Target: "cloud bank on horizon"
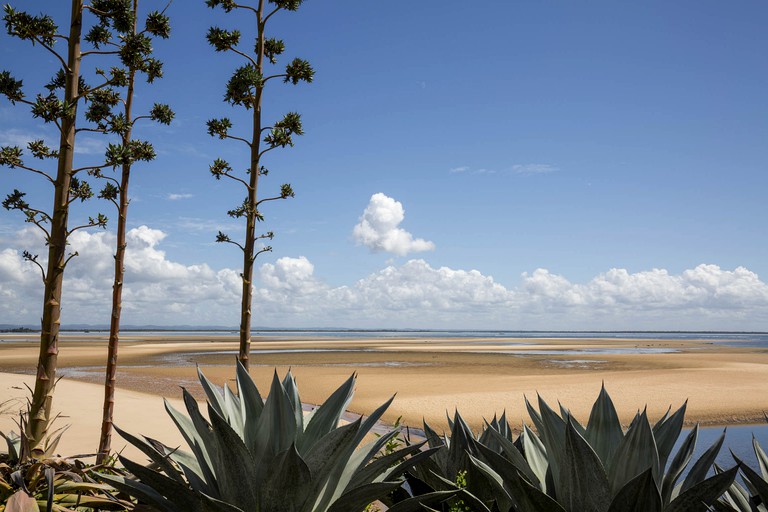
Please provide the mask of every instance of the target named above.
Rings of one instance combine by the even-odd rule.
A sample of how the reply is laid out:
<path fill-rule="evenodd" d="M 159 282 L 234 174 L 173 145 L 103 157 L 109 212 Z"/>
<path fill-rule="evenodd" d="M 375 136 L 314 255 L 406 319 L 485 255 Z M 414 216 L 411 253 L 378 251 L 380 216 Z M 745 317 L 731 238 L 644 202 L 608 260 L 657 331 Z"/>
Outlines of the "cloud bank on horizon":
<path fill-rule="evenodd" d="M 620 268 L 612 268 L 584 283 L 576 283 L 542 268 L 521 275 L 517 286 L 506 286 L 481 271 L 432 266 L 422 258 L 388 266 L 343 286 L 331 286 L 315 273 L 315 267 L 308 258 L 287 256 L 259 266 L 254 293 L 254 325 L 277 327 L 327 327 L 477 329 L 600 330 L 638 329 L 707 330 L 763 330 L 768 320 L 768 285 L 747 268 L 723 269 L 713 264 L 702 264 L 675 275 L 661 268 L 632 273 Z M 142 225 L 129 231 L 123 304 L 125 324 L 190 325 L 237 325 L 241 283 L 238 269 L 215 269 L 206 264 L 184 265 L 169 259 L 161 246 L 167 233 Z M 65 279 L 63 323 L 105 324 L 110 314 L 114 234 L 103 232 L 75 232 L 70 243 L 82 255 L 72 260 Z M 22 260 L 21 250 L 7 248 L 0 251 L 0 323 L 34 324 L 40 313 L 41 284 L 39 270 Z M 402 205 L 382 194 L 375 194 L 358 227 L 367 220 L 375 233 L 385 234 L 397 229 L 402 219 Z M 26 228 L 17 233 L 17 243 L 31 247 L 42 244 L 36 232 Z M 389 245 L 389 252 L 412 250 L 418 239 L 397 236 L 400 244 Z"/>

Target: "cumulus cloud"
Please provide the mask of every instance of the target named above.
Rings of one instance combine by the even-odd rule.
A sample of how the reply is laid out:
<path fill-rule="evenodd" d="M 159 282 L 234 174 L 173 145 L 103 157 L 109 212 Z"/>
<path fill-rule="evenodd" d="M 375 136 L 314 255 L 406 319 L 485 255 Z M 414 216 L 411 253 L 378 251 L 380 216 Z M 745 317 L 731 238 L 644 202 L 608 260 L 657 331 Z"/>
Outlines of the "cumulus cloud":
<path fill-rule="evenodd" d="M 398 226 L 404 221 L 404 210 L 401 203 L 382 193 L 377 193 L 372 196 L 368 205 L 353 230 L 353 238 L 359 245 L 363 245 L 375 252 L 386 252 L 401 256 L 414 252 L 420 252 L 434 250 L 435 246 L 433 242 L 422 239 L 415 239 L 412 234 Z"/>
<path fill-rule="evenodd" d="M 281 327 L 400 327 L 461 329 L 616 330 L 620 329 L 697 330 L 765 330 L 768 323 L 768 285 L 747 268 L 724 269 L 716 265 L 702 264 L 675 275 L 661 268 L 633 273 L 616 267 L 579 284 L 543 268 L 522 274 L 520 281 L 510 287 L 477 270 L 433 266 L 421 258 L 393 264 L 341 286 L 331 286 L 317 275 L 313 263 L 305 256 L 285 257 L 260 265 L 254 279 L 254 325 Z M 129 230 L 123 303 L 125 323 L 169 325 L 238 325 L 242 282 L 238 269 L 215 269 L 204 263 L 188 265 L 173 260 L 162 248 L 167 236 L 163 231 L 144 226 Z M 112 233 L 79 231 L 72 235 L 71 246 L 81 254 L 68 265 L 64 286 L 63 323 L 107 324 L 109 318 L 115 237 Z M 20 249 L 7 248 L 0 250 L 0 323 L 35 324 L 40 317 L 42 293 L 40 274 L 35 266 L 22 260 Z M 15 236 L 27 246 L 44 246 L 35 231 L 27 227 Z"/>

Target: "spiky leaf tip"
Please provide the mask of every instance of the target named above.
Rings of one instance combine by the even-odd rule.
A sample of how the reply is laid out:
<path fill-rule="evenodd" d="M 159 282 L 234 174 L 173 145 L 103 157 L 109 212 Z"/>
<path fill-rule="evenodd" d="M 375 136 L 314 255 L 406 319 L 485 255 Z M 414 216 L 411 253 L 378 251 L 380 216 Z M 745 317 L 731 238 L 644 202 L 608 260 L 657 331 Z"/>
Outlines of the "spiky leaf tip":
<path fill-rule="evenodd" d="M 165 125 L 170 125 L 172 121 L 175 116 L 175 114 L 168 104 L 161 104 L 155 103 L 150 111 L 150 118 L 155 121 Z"/>
<path fill-rule="evenodd" d="M 281 192 L 280 196 L 282 199 L 291 198 L 295 197 L 295 194 L 290 184 L 284 184 L 282 185 L 281 186 Z"/>
<path fill-rule="evenodd" d="M 283 41 L 278 39 L 272 38 L 267 38 L 264 43 L 264 54 L 272 64 L 276 64 L 276 57 L 282 54 L 285 49 L 285 45 Z M 258 52 L 258 40 L 257 43 L 257 47 L 256 52 Z"/>
<path fill-rule="evenodd" d="M 104 26 L 111 26 L 117 31 L 123 34 L 127 34 L 133 31 L 135 20 L 135 15 L 130 0 L 92 0 L 91 4 L 93 8 L 92 11 L 99 19 L 100 24 Z"/>
<path fill-rule="evenodd" d="M 233 105 L 241 105 L 249 109 L 253 107 L 255 103 L 255 89 L 263 88 L 263 77 L 252 64 L 247 64 L 236 69 L 227 84 L 224 100 Z"/>
<path fill-rule="evenodd" d="M 54 158 L 58 158 L 59 152 L 55 150 L 51 150 L 44 142 L 43 140 L 36 140 L 29 142 L 27 146 L 33 156 L 38 159 Z"/>
<path fill-rule="evenodd" d="M 229 118 L 222 118 L 220 119 L 211 119 L 206 122 L 207 128 L 207 133 L 211 136 L 217 136 L 221 139 L 225 139 L 228 134 L 228 130 L 233 126 Z"/>
<path fill-rule="evenodd" d="M 153 11 L 148 14 L 145 23 L 145 30 L 152 35 L 166 39 L 170 36 L 170 32 L 171 30 L 169 17 L 158 11 Z"/>
<path fill-rule="evenodd" d="M 33 16 L 23 11 L 17 11 L 9 5 L 5 5 L 3 20 L 6 25 L 6 29 L 8 34 L 19 38 L 23 40 L 29 40 L 34 44 L 39 41 L 45 45 L 52 46 L 55 41 L 57 26 L 51 17 L 47 15 Z"/>
<path fill-rule="evenodd" d="M 236 8 L 236 4 L 234 0 L 206 0 L 206 5 L 210 8 L 214 8 L 219 6 L 223 8 L 225 12 L 230 12 Z"/>
<path fill-rule="evenodd" d="M 100 24 L 98 25 L 94 25 L 84 37 L 84 40 L 92 45 L 95 49 L 99 49 L 103 46 L 111 42 L 113 35 L 109 28 Z"/>
<path fill-rule="evenodd" d="M 222 159 L 218 158 L 208 167 L 212 175 L 218 180 L 220 180 L 222 175 L 224 175 L 232 171 L 232 168 L 228 162 Z"/>
<path fill-rule="evenodd" d="M 214 47 L 215 51 L 220 52 L 228 50 L 238 45 L 241 35 L 240 30 L 233 30 L 231 31 L 217 27 L 210 27 L 206 36 L 206 38 L 210 45 Z"/>
<path fill-rule="evenodd" d="M 309 83 L 312 82 L 314 75 L 314 71 L 309 62 L 303 59 L 296 58 L 286 66 L 286 75 L 284 78 L 284 82 L 288 83 L 289 82 L 295 85 L 302 81 Z"/>
<path fill-rule="evenodd" d="M 24 163 L 21 158 L 23 154 L 23 152 L 21 148 L 17 146 L 4 146 L 0 148 L 0 165 L 9 167 L 14 169 L 16 166 L 20 166 Z"/>
<path fill-rule="evenodd" d="M 302 135 L 304 134 L 301 121 L 301 115 L 295 112 L 288 112 L 280 121 L 276 122 L 274 126 L 277 128 L 283 129 L 287 131 L 291 134 Z"/>
<path fill-rule="evenodd" d="M 117 199 L 119 192 L 119 188 L 112 183 L 111 182 L 107 182 L 104 187 L 99 193 L 98 197 L 102 199 L 113 200 Z"/>
<path fill-rule="evenodd" d="M 4 95 L 12 104 L 23 99 L 24 98 L 24 94 L 22 90 L 23 82 L 22 80 L 16 80 L 9 71 L 2 71 L 0 74 L 0 94 Z"/>
<path fill-rule="evenodd" d="M 292 11 L 296 11 L 300 6 L 303 2 L 303 0 L 268 0 L 273 4 L 278 7 L 285 10 Z"/>
<path fill-rule="evenodd" d="M 72 177 L 70 183 L 69 191 L 70 197 L 74 200 L 78 199 L 82 202 L 92 197 L 93 196 L 93 192 L 88 182 L 82 181 L 75 177 Z"/>
<path fill-rule="evenodd" d="M 12 193 L 7 195 L 5 199 L 3 200 L 2 205 L 6 210 L 25 210 L 29 208 L 29 204 L 23 199 L 26 194 L 22 192 L 15 188 Z"/>

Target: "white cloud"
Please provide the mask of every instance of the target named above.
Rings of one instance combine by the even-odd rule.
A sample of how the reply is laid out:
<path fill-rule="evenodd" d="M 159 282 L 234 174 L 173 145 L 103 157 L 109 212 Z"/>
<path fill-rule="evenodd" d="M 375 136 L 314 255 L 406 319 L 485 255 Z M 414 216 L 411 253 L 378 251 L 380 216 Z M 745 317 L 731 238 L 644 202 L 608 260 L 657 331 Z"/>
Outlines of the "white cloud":
<path fill-rule="evenodd" d="M 167 195 L 167 199 L 174 201 L 185 199 L 189 199 L 195 196 L 193 194 L 183 193 L 170 193 Z"/>
<path fill-rule="evenodd" d="M 560 169 L 559 168 L 549 164 L 535 163 L 531 163 L 527 164 L 517 164 L 513 165 L 511 169 L 514 173 L 521 174 L 542 174 L 554 172 Z"/>
<path fill-rule="evenodd" d="M 404 210 L 401 203 L 382 193 L 376 193 L 371 198 L 358 223 L 353 230 L 353 237 L 357 244 L 363 245 L 375 252 L 388 252 L 400 256 L 413 252 L 420 252 L 434 250 L 435 246 L 433 242 L 422 239 L 414 239 L 412 234 L 398 227 L 404 219 Z"/>
<path fill-rule="evenodd" d="M 449 169 L 449 173 L 454 173 L 452 174 L 466 172 L 470 170 L 470 167 L 466 166 L 458 166 L 460 167 L 456 167 Z"/>
<path fill-rule="evenodd" d="M 565 277 L 541 268 L 522 275 L 516 286 L 504 286 L 493 277 L 476 270 L 433 267 L 421 258 L 390 265 L 347 285 L 332 287 L 315 274 L 315 267 L 307 257 L 283 257 L 260 266 L 255 274 L 253 324 L 280 327 L 343 326 L 355 327 L 406 327 L 472 329 L 608 330 L 612 329 L 725 330 L 765 330 L 768 326 L 768 285 L 747 268 L 725 269 L 706 263 L 675 275 L 661 268 L 632 273 L 620 268 L 611 269 L 583 283 L 573 283 Z M 129 232 L 123 305 L 125 323 L 171 325 L 238 325 L 242 282 L 237 269 L 214 269 L 205 263 L 186 265 L 172 260 L 162 249 L 167 233 L 143 225 Z M 81 254 L 68 265 L 64 286 L 63 323 L 107 324 L 109 318 L 115 237 L 111 232 L 75 232 L 70 245 Z M 22 260 L 20 249 L 7 248 L 0 250 L 0 323 L 37 324 L 41 311 L 42 290 L 39 269 Z M 45 256 L 39 235 L 29 227 L 16 234 L 13 243 L 41 247 L 41 261 Z M 7 239 L 2 241 L 5 248 L 11 245 Z"/>
<path fill-rule="evenodd" d="M 75 154 L 96 155 L 102 155 L 105 153 L 107 145 L 106 141 L 102 138 L 80 136 L 76 138 L 75 149 Z"/>

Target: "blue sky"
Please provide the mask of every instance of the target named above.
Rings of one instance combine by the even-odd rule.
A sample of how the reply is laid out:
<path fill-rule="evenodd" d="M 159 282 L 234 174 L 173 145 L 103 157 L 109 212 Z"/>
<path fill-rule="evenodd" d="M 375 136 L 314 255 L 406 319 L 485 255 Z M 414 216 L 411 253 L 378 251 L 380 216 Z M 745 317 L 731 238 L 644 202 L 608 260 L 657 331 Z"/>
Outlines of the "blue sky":
<path fill-rule="evenodd" d="M 649 2 L 490 2 L 474 7 L 465 2 L 308 2 L 298 12 L 275 15 L 269 33 L 286 40 L 285 58 L 306 57 L 316 69 L 314 84 L 270 86 L 265 98 L 265 117 L 274 120 L 290 109 L 302 113 L 306 133 L 293 148 L 271 153 L 262 190 L 276 192 L 283 181 L 292 183 L 297 198 L 265 207 L 265 230 L 275 230 L 274 252 L 261 258 L 254 310 L 255 325 L 542 329 L 768 329 L 768 243 L 764 194 L 768 187 L 768 67 L 766 61 L 768 5 L 755 0 L 734 4 L 713 1 Z M 137 135 L 154 141 L 159 159 L 134 170 L 129 225 L 136 230 L 127 283 L 126 323 L 237 325 L 239 254 L 212 242 L 219 228 L 236 238 L 244 228 L 225 215 L 243 196 L 233 183 L 213 181 L 207 166 L 219 156 L 242 168 L 246 157 L 236 144 L 212 139 L 205 132 L 205 119 L 230 115 L 237 130 L 246 128 L 248 118 L 222 101 L 225 82 L 238 60 L 212 51 L 203 38 L 209 25 L 242 29 L 248 40 L 247 19 L 207 9 L 202 1 L 175 1 L 168 10 L 174 28 L 171 39 L 155 43 L 156 55 L 165 61 L 165 78 L 139 90 L 138 103 L 169 102 L 178 113 L 171 127 L 144 126 Z M 39 316 L 39 278 L 20 261 L 20 250 L 45 251 L 16 214 L 0 211 L 0 323 L 33 323 Z M 108 322 L 110 227 L 104 234 L 82 233 L 72 244 L 84 248 L 65 287 L 65 322 Z M 53 72 L 53 61 L 39 49 L 0 35 L 0 68 L 13 70 L 32 94 Z M 25 108 L 0 100 L 0 145 L 54 133 L 31 120 Z M 0 193 L 19 188 L 47 207 L 50 193 L 39 181 L 16 170 L 0 169 Z M 94 162 L 106 141 L 91 136 L 80 138 L 82 163 Z M 64 2 L 42 1 L 33 4 L 66 25 Z M 87 215 L 108 206 L 93 202 L 73 215 Z M 161 8 L 165 3 L 143 0 L 143 9 Z"/>

